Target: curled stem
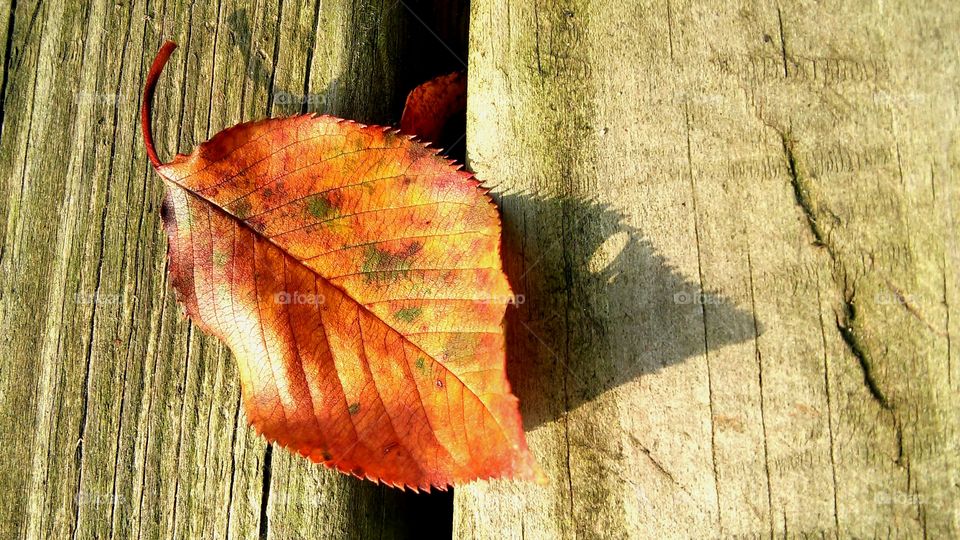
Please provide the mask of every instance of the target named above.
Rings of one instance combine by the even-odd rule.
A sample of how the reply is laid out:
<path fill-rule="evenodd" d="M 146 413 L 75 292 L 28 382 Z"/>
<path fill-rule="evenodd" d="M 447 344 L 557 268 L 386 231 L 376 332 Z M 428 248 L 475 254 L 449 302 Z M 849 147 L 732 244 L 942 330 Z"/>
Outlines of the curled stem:
<path fill-rule="evenodd" d="M 151 121 L 152 103 L 156 83 L 170 56 L 177 46 L 175 42 L 168 40 L 163 45 L 157 54 L 149 71 L 144 88 L 141 106 L 141 124 L 143 137 L 149 159 L 155 168 L 159 168 L 162 164 L 158 157 L 153 142 Z"/>

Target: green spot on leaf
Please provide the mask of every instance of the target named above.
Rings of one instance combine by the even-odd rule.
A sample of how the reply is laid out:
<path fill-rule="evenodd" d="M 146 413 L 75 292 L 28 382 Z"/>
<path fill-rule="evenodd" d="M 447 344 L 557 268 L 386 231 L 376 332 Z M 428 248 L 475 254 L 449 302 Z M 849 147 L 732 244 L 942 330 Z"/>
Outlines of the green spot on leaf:
<path fill-rule="evenodd" d="M 393 252 L 381 249 L 374 246 L 367 246 L 364 253 L 364 261 L 362 270 L 366 273 L 365 278 L 367 282 L 378 282 L 394 280 L 407 274 L 411 266 L 410 258 L 422 249 L 422 244 L 418 242 L 412 242 L 399 252 Z"/>
<path fill-rule="evenodd" d="M 422 357 L 418 357 L 416 361 L 416 367 L 421 371 L 425 369 L 425 359 Z"/>
<path fill-rule="evenodd" d="M 326 197 L 319 195 L 313 195 L 308 198 L 306 202 L 306 209 L 309 214 L 315 218 L 320 219 L 326 219 L 337 214 L 338 212 L 334 205 Z"/>
<path fill-rule="evenodd" d="M 394 317 L 399 320 L 407 322 L 411 322 L 418 318 L 421 314 L 422 310 L 420 307 L 409 307 L 398 310 L 394 313 Z"/>
<path fill-rule="evenodd" d="M 360 409 L 360 404 L 358 403 L 353 403 L 348 407 L 348 411 L 350 415 L 354 415 L 358 413 Z"/>
<path fill-rule="evenodd" d="M 229 259 L 229 254 L 225 252 L 221 251 L 215 251 L 213 255 L 213 262 L 216 267 L 221 268 L 225 267 Z"/>
<path fill-rule="evenodd" d="M 246 219 L 251 213 L 251 204 L 246 200 L 242 200 L 234 204 L 234 214 L 237 218 L 242 219 Z"/>

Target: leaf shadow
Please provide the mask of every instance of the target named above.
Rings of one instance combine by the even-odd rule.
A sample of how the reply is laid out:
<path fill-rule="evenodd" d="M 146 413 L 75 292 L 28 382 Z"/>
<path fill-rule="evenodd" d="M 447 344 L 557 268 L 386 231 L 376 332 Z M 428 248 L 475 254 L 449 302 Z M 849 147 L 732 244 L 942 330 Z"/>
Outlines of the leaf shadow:
<path fill-rule="evenodd" d="M 558 418 L 605 393 L 639 377 L 704 354 L 708 344 L 710 349 L 754 339 L 763 330 L 750 311 L 719 294 L 701 291 L 699 278 L 682 275 L 620 211 L 610 205 L 572 197 L 548 197 L 525 193 L 497 195 L 493 193 L 503 212 L 503 260 L 517 302 L 507 309 L 506 319 L 508 379 L 520 400 L 525 429 L 529 430 Z"/>

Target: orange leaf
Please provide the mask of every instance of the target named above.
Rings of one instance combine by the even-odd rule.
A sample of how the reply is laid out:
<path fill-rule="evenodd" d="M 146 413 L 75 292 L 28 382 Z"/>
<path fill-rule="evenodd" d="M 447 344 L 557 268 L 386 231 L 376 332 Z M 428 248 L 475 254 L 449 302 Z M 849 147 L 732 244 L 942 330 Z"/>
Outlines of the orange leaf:
<path fill-rule="evenodd" d="M 444 128 L 452 116 L 465 111 L 466 105 L 467 80 L 465 72 L 456 72 L 437 77 L 414 88 L 408 95 L 400 123 L 401 130 L 406 133 L 413 134 L 426 141 L 439 142 Z"/>
<path fill-rule="evenodd" d="M 429 148 L 393 130 L 325 116 L 306 115 L 241 124 L 220 132 L 189 155 L 178 155 L 168 164 L 159 163 L 150 136 L 150 99 L 158 76 L 175 45 L 168 41 L 155 60 L 145 89 L 142 117 L 147 152 L 168 189 L 161 213 L 168 238 L 171 281 L 193 322 L 228 345 L 238 362 L 246 415 L 253 426 L 269 440 L 340 471 L 394 486 L 430 490 L 482 478 L 544 479 L 527 448 L 517 404 L 505 376 L 502 319 L 511 291 L 501 266 L 499 214 L 478 181 Z"/>

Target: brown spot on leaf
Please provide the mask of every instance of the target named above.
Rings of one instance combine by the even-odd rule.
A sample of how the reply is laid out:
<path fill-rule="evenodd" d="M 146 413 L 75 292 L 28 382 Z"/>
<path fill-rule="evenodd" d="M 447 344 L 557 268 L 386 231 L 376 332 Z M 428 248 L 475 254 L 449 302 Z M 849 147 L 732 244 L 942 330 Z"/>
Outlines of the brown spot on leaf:
<path fill-rule="evenodd" d="M 421 250 L 423 246 L 422 242 L 418 241 L 414 241 L 409 244 L 404 249 L 398 256 L 405 259 L 408 258 L 417 253 Z"/>

